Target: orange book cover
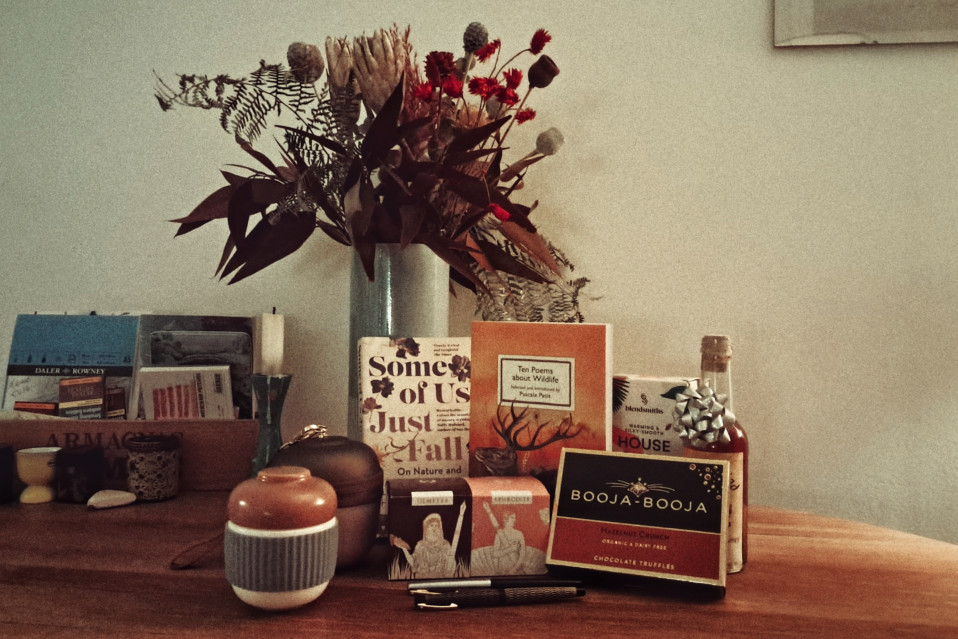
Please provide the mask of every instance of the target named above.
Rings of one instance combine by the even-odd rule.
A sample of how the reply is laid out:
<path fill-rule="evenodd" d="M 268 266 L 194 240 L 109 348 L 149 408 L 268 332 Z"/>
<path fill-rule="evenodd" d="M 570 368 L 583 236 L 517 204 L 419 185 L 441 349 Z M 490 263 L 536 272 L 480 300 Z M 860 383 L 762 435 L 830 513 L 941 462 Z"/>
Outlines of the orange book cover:
<path fill-rule="evenodd" d="M 509 475 L 534 475 L 548 484 L 554 483 L 562 448 L 569 447 L 606 451 L 611 449 L 612 417 L 612 327 L 608 324 L 580 324 L 513 322 L 474 322 L 472 326 L 472 383 L 470 425 L 470 476 Z"/>

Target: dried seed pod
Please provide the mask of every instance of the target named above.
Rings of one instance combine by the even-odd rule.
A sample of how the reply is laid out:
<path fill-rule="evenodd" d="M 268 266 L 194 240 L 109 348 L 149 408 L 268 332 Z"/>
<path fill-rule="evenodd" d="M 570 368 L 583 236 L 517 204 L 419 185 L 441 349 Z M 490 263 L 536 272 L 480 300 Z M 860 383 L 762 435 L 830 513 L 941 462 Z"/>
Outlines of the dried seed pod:
<path fill-rule="evenodd" d="M 464 33 L 463 38 L 464 49 L 467 54 L 475 53 L 479 49 L 488 43 L 488 31 L 480 22 L 472 22 L 467 27 Z"/>
<path fill-rule="evenodd" d="M 324 73 L 325 65 L 322 54 L 317 46 L 300 42 L 295 42 L 288 46 L 287 59 L 292 75 L 300 82 L 304 84 L 311 84 L 317 81 Z"/>
<path fill-rule="evenodd" d="M 541 55 L 529 69 L 528 74 L 528 81 L 530 86 L 536 88 L 545 88 L 551 83 L 555 76 L 559 74 L 559 68 L 551 58 L 546 55 Z"/>

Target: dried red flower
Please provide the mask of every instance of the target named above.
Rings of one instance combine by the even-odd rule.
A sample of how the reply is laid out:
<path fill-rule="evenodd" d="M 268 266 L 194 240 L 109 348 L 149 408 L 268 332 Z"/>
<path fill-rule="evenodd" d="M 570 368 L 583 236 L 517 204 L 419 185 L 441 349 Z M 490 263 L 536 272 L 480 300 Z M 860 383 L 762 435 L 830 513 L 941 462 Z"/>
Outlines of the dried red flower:
<path fill-rule="evenodd" d="M 503 72 L 503 77 L 506 83 L 506 86 L 511 89 L 517 89 L 521 83 L 523 76 L 523 72 L 518 69 L 514 68 Z"/>
<path fill-rule="evenodd" d="M 499 205 L 494 203 L 490 203 L 488 209 L 488 211 L 494 215 L 498 219 L 502 221 L 508 221 L 512 215 L 508 211 Z"/>
<path fill-rule="evenodd" d="M 463 82 L 458 78 L 454 76 L 449 76 L 444 79 L 442 85 L 442 92 L 454 98 L 461 98 L 463 94 Z"/>
<path fill-rule="evenodd" d="M 427 82 L 423 83 L 420 83 L 415 86 L 413 90 L 413 97 L 421 101 L 426 102 L 432 101 L 434 90 L 431 84 Z"/>
<path fill-rule="evenodd" d="M 497 94 L 501 87 L 496 79 L 491 77 L 476 77 L 469 80 L 469 92 L 478 96 L 483 100 L 487 100 Z"/>
<path fill-rule="evenodd" d="M 427 78 L 432 85 L 437 87 L 441 85 L 443 78 L 455 74 L 456 70 L 455 62 L 453 54 L 449 52 L 432 51 L 426 56 L 425 63 L 425 73 Z"/>
<path fill-rule="evenodd" d="M 496 97 L 500 103 L 508 107 L 514 106 L 519 103 L 519 97 L 517 93 L 514 89 L 507 87 L 501 87 L 496 93 Z"/>
<path fill-rule="evenodd" d="M 477 58 L 480 62 L 485 62 L 496 53 L 501 45 L 501 41 L 498 39 L 488 43 L 479 49 L 475 54 Z"/>
<path fill-rule="evenodd" d="M 534 34 L 531 41 L 529 49 L 533 54 L 538 55 L 544 49 L 545 45 L 552 40 L 552 36 L 544 29 L 539 28 Z"/>
<path fill-rule="evenodd" d="M 530 120 L 534 119 L 536 115 L 536 111 L 530 108 L 525 108 L 518 111 L 515 115 L 515 120 L 516 124 L 521 124 Z"/>

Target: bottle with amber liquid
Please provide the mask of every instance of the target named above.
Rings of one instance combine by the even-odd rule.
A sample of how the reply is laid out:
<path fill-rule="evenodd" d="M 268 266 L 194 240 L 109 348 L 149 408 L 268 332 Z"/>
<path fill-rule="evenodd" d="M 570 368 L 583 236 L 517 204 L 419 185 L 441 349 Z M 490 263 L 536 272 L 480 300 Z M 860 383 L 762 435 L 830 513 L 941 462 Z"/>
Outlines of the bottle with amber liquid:
<path fill-rule="evenodd" d="M 729 502 L 727 564 L 727 573 L 742 571 L 747 559 L 748 452 L 748 440 L 744 429 L 732 409 L 731 346 L 730 337 L 722 335 L 706 335 L 701 341 L 701 385 L 707 385 L 724 406 L 726 419 L 723 424 L 723 433 L 712 441 L 698 442 L 694 448 L 686 447 L 686 454 L 697 457 L 705 457 L 729 461 Z"/>

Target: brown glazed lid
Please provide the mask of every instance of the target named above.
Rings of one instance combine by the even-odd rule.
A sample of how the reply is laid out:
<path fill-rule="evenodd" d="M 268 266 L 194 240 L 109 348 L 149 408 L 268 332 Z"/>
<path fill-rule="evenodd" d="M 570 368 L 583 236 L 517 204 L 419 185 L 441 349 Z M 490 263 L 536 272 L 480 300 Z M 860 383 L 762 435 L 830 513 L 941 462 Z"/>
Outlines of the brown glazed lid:
<path fill-rule="evenodd" d="M 255 478 L 247 479 L 235 487 L 231 493 L 228 504 L 228 519 L 236 525 L 258 530 L 292 530 L 317 526 L 335 518 L 337 507 L 337 497 L 331 485 L 321 478 L 312 477 L 308 469 L 294 466 L 278 466 L 260 470 Z"/>
<path fill-rule="evenodd" d="M 325 427 L 312 425 L 305 428 L 303 432 L 279 450 L 270 461 L 268 466 L 293 465 L 308 468 L 314 477 L 320 477 L 331 483 L 336 492 L 340 508 L 381 501 L 383 485 L 383 473 L 378 457 L 372 448 L 362 442 L 339 436 L 327 436 Z"/>

